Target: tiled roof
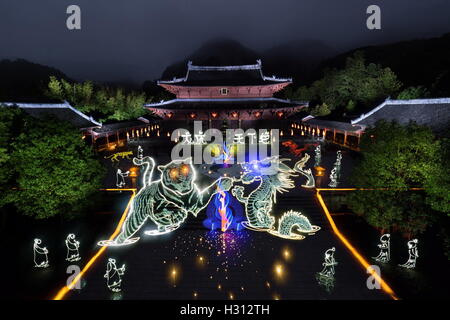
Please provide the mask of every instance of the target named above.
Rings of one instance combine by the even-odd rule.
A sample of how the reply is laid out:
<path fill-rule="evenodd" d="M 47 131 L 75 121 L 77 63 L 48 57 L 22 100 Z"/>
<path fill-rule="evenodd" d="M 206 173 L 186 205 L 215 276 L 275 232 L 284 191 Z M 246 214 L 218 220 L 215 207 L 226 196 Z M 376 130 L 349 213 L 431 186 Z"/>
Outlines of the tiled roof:
<path fill-rule="evenodd" d="M 229 109 L 266 108 L 275 107 L 280 107 L 278 108 L 293 106 L 307 106 L 309 102 L 285 100 L 272 97 L 268 97 L 266 98 L 234 98 L 212 99 L 176 99 L 154 103 L 145 104 L 144 107 L 150 108 L 181 109 L 209 109 L 213 110 L 222 108 L 226 110 Z"/>
<path fill-rule="evenodd" d="M 449 128 L 450 124 L 450 98 L 441 98 L 437 99 L 425 99 L 403 100 L 387 100 L 369 112 L 350 122 L 353 124 L 358 124 L 368 126 L 373 126 L 378 120 L 385 120 L 389 121 L 394 120 L 401 124 L 406 124 L 413 120 L 418 124 L 428 126 L 435 131 L 439 132 Z"/>
<path fill-rule="evenodd" d="M 58 120 L 66 121 L 78 128 L 85 128 L 101 126 L 102 124 L 96 121 L 91 117 L 88 116 L 71 106 L 68 102 L 58 103 L 33 103 L 11 102 L 0 102 L 0 107 L 1 105 L 8 106 L 17 106 L 25 111 L 32 116 L 36 118 L 42 119 L 49 116 L 55 116 Z"/>
<path fill-rule="evenodd" d="M 261 60 L 257 60 L 257 64 L 251 65 L 218 66 L 201 66 L 193 65 L 191 61 L 188 62 L 188 68 L 185 77 L 179 78 L 175 78 L 171 80 L 162 80 L 158 81 L 158 84 L 170 84 L 182 86 L 213 86 L 222 85 L 226 86 L 253 85 L 265 85 L 286 82 L 292 82 L 292 78 L 278 78 L 275 76 L 267 77 L 262 72 Z"/>

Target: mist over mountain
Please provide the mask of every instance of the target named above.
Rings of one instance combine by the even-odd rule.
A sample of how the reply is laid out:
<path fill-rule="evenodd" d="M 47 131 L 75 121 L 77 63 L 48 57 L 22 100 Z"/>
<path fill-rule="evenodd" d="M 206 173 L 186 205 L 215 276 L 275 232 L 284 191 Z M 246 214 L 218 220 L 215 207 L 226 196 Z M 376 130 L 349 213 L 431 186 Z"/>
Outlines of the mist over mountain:
<path fill-rule="evenodd" d="M 304 83 L 310 79 L 311 74 L 320 63 L 325 59 L 333 56 L 337 53 L 334 49 L 319 41 L 313 40 L 303 40 L 293 41 L 275 46 L 267 50 L 260 52 L 251 49 L 232 39 L 215 39 L 207 42 L 198 49 L 180 61 L 174 63 L 167 67 L 161 75 L 161 79 L 169 79 L 186 75 L 187 61 L 191 61 L 196 65 L 232 65 L 255 64 L 257 59 L 262 59 L 263 72 L 267 75 L 275 75 L 281 77 L 293 77 L 294 81 Z"/>
<path fill-rule="evenodd" d="M 30 62 L 23 59 L 11 60 L 6 59 L 0 61 L 0 101 L 18 101 L 39 100 L 44 98 L 43 93 L 47 86 L 50 76 L 70 80 L 66 74 L 55 68 Z"/>
<path fill-rule="evenodd" d="M 406 86 L 413 86 L 424 85 L 436 96 L 450 96 L 450 32 L 440 37 L 427 39 L 419 39 L 388 44 L 358 48 L 344 53 L 339 53 L 333 48 L 319 41 L 313 40 L 299 40 L 277 45 L 267 50 L 259 52 L 249 48 L 237 41 L 229 38 L 215 39 L 206 42 L 196 50 L 184 58 L 169 65 L 157 79 L 148 79 L 142 85 L 126 81 L 112 81 L 102 83 L 109 86 L 119 86 L 129 90 L 143 90 L 154 100 L 165 99 L 171 96 L 162 88 L 156 85 L 156 80 L 185 76 L 187 67 L 187 63 L 190 59 L 195 65 L 232 65 L 255 64 L 257 59 L 261 59 L 264 74 L 268 76 L 292 77 L 294 81 L 293 86 L 308 85 L 323 75 L 324 70 L 331 68 L 342 68 L 345 64 L 345 60 L 356 51 L 363 51 L 368 62 L 373 62 L 392 69 Z M 59 70 L 54 68 L 33 63 L 22 59 L 0 61 L 0 99 L 4 101 L 9 100 L 42 99 L 49 77 L 53 76 L 70 80 L 70 76 Z"/>

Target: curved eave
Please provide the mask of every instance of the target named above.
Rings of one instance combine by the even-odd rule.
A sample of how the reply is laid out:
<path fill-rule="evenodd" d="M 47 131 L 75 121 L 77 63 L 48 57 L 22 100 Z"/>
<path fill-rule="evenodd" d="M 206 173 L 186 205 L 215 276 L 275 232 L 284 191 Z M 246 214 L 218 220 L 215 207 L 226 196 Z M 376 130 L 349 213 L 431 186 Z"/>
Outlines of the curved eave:
<path fill-rule="evenodd" d="M 156 107 L 161 107 L 177 103 L 182 103 L 187 102 L 185 103 L 195 102 L 204 103 L 211 102 L 215 103 L 226 102 L 243 102 L 241 103 L 250 102 L 274 102 L 295 105 L 308 106 L 309 102 L 305 101 L 297 101 L 275 98 L 274 97 L 268 98 L 257 97 L 253 98 L 227 98 L 215 99 L 201 98 L 195 99 L 197 98 L 174 99 L 160 102 L 156 103 L 148 103 L 143 106 L 147 108 Z"/>

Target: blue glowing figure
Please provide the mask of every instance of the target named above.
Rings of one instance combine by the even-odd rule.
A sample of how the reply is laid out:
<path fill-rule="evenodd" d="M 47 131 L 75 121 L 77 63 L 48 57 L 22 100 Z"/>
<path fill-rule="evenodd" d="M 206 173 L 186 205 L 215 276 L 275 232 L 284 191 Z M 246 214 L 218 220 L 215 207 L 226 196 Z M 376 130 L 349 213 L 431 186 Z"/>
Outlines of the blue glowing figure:
<path fill-rule="evenodd" d="M 238 231 L 243 229 L 241 222 L 246 220 L 244 216 L 241 204 L 233 197 L 226 191 L 219 191 L 214 197 L 210 203 L 206 210 L 207 219 L 203 220 L 203 225 L 207 228 L 211 230 L 220 230 L 224 232 L 228 230 L 236 230 Z M 220 190 L 220 184 L 219 187 Z"/>

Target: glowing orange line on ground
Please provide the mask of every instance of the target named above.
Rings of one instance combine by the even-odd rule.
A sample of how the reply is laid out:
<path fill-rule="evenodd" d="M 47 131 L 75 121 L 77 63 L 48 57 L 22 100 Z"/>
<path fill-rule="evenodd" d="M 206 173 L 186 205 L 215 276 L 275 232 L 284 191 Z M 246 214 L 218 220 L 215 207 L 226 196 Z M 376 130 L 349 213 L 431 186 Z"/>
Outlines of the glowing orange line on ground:
<path fill-rule="evenodd" d="M 370 266 L 370 265 L 363 257 L 350 243 L 341 233 L 337 227 L 320 193 L 320 189 L 317 189 L 316 197 L 321 205 L 330 224 L 335 234 L 353 255 L 359 263 L 363 266 L 365 270 L 369 270 L 370 274 L 374 277 L 381 286 L 381 288 L 395 300 L 399 300 L 399 299 L 394 292 L 389 286 Z M 323 190 L 337 190 L 335 189 L 321 189 Z M 356 189 L 349 189 L 352 190 L 358 190 Z"/>
<path fill-rule="evenodd" d="M 106 249 L 108 247 L 101 247 L 97 252 L 88 262 L 83 269 L 72 281 L 68 286 L 64 286 L 57 294 L 52 300 L 62 300 L 64 297 L 75 285 L 81 278 L 89 269 L 102 254 Z M 136 189 L 100 189 L 106 191 L 131 191 L 132 194 L 126 208 L 123 213 L 119 222 L 115 230 L 108 240 L 113 240 L 117 235 L 120 231 L 123 223 L 126 217 L 132 201 L 136 194 Z"/>

